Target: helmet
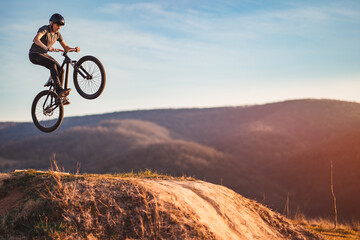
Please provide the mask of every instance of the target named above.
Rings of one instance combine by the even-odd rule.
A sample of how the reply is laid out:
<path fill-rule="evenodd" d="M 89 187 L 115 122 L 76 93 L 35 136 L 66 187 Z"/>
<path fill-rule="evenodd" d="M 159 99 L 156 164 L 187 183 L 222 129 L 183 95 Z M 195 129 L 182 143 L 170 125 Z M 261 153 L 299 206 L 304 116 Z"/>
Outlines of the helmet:
<path fill-rule="evenodd" d="M 53 21 L 51 22 L 56 23 L 63 26 L 64 24 L 65 26 L 65 21 L 63 17 L 61 17 L 63 16 L 57 13 L 54 14 L 50 17 L 49 22 Z"/>

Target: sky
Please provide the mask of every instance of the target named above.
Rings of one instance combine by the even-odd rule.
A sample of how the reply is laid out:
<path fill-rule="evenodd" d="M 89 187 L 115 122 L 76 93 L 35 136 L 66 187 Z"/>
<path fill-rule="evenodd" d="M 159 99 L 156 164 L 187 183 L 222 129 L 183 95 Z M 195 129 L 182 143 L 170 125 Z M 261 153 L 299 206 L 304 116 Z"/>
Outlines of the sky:
<path fill-rule="evenodd" d="M 49 77 L 49 69 L 30 63 L 28 53 L 34 37 L 41 26 L 46 25 L 52 13 L 59 13 L 64 16 L 66 24 L 60 30 L 65 42 L 72 47 L 79 46 L 82 52 L 68 54 L 74 61 L 86 55 L 94 55 L 104 64 L 107 78 L 105 89 L 101 96 L 94 100 L 86 100 L 76 92 L 72 79 L 72 70 L 69 75 L 69 85 L 73 90 L 70 95 L 70 105 L 65 107 L 65 117 L 86 115 L 120 111 L 167 108 L 193 108 L 250 105 L 305 98 L 332 99 L 360 102 L 360 1 L 356 0 L 260 0 L 232 0 L 122 1 L 65 0 L 60 3 L 37 0 L 24 0 L 10 1 L 0 0 L 0 121 L 31 121 L 31 104 L 37 93 L 45 89 L 43 85 Z M 49 53 L 61 63 L 63 58 L 60 53 Z M 60 44 L 55 42 L 54 47 L 60 48 Z"/>

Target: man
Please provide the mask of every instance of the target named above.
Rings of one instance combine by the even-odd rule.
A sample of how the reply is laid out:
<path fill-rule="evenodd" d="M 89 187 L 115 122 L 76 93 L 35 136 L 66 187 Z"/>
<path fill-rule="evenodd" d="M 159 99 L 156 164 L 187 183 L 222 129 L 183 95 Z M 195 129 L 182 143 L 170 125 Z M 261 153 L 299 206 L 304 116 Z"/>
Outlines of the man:
<path fill-rule="evenodd" d="M 56 13 L 51 16 L 49 21 L 50 25 L 45 25 L 39 29 L 36 36 L 34 37 L 32 45 L 29 52 L 29 58 L 32 63 L 43 66 L 49 69 L 53 80 L 55 84 L 56 92 L 59 97 L 64 97 L 68 95 L 71 89 L 63 89 L 62 87 L 63 83 L 64 71 L 60 70 L 61 66 L 54 58 L 47 54 L 47 52 L 52 52 L 56 50 L 52 46 L 57 40 L 65 50 L 69 52 L 73 51 L 80 52 L 80 47 L 73 48 L 69 47 L 65 42 L 62 37 L 59 31 L 61 27 L 65 25 L 65 20 L 60 14 Z M 66 100 L 64 104 L 70 104 Z"/>

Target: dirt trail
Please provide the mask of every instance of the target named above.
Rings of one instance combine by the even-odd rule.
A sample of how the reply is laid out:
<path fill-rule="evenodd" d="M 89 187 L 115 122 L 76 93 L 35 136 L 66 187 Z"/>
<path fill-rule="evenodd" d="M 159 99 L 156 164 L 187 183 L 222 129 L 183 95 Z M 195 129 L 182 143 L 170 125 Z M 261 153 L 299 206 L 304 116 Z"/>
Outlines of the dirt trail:
<path fill-rule="evenodd" d="M 24 194 L 24 193 L 17 189 L 16 189 L 14 190 L 13 190 L 9 193 L 3 198 L 0 199 L 0 216 L 8 213 L 17 206 L 21 199 L 23 198 Z"/>
<path fill-rule="evenodd" d="M 255 202 L 245 198 L 231 190 L 225 187 L 200 181 L 154 180 L 149 180 L 143 179 L 138 182 L 156 195 L 159 202 L 168 203 L 175 205 L 175 207 L 187 212 L 187 217 L 191 217 L 193 221 L 201 223 L 205 226 L 219 239 L 315 239 L 319 239 L 297 226 L 295 226 L 282 216 Z"/>
<path fill-rule="evenodd" d="M 24 195 L 24 193 L 17 189 L 14 189 L 4 197 L 0 199 L 0 216 L 7 213 L 16 206 L 19 201 L 21 200 Z M 1 188 L 5 179 L 10 178 L 11 175 L 9 174 L 0 173 L 0 188 Z"/>
<path fill-rule="evenodd" d="M 10 174 L 2 173 L 0 173 L 0 186 L 1 188 L 3 184 L 3 180 L 4 180 L 10 177 Z"/>

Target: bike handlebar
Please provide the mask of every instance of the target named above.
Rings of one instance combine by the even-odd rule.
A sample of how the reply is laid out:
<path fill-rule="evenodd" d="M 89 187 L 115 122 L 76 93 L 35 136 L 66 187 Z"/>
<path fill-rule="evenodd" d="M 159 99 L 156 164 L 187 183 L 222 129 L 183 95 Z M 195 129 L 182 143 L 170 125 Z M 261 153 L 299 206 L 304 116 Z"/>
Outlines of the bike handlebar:
<path fill-rule="evenodd" d="M 76 52 L 76 50 L 75 49 L 71 49 L 68 51 L 66 51 L 62 49 L 54 49 L 54 52 L 61 52 L 65 53 L 70 52 Z"/>

